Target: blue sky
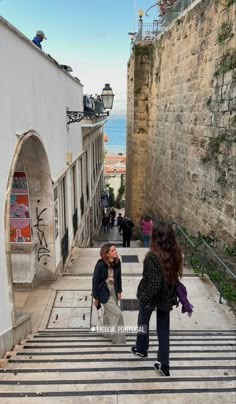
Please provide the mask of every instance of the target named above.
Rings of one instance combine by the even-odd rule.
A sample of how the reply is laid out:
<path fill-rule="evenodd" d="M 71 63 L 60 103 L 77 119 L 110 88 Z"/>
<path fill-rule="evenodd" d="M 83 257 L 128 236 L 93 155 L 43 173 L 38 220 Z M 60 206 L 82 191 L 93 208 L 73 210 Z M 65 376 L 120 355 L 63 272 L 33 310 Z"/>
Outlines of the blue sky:
<path fill-rule="evenodd" d="M 0 14 L 26 36 L 32 39 L 38 29 L 43 30 L 47 38 L 42 44 L 44 51 L 56 59 L 59 63 L 71 66 L 73 70 L 72 75 L 77 76 L 84 86 L 84 94 L 100 94 L 106 82 L 110 83 L 115 94 L 113 113 L 125 113 L 126 109 L 127 65 L 130 53 L 130 40 L 127 32 L 137 30 L 138 14 L 138 9 L 141 8 L 145 11 L 154 4 L 154 0 L 76 0 L 0 0 Z M 156 7 L 149 11 L 149 18 L 144 16 L 144 22 L 151 23 L 157 16 Z"/>

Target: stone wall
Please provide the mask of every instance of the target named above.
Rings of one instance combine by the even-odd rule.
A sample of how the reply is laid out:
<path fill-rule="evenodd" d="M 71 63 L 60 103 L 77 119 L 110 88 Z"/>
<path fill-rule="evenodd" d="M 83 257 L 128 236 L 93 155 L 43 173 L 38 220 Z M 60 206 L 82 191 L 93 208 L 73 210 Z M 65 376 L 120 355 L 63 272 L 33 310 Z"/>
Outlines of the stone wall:
<path fill-rule="evenodd" d="M 175 219 L 191 233 L 200 232 L 205 235 L 212 235 L 230 245 L 236 243 L 236 77 L 235 20 L 235 0 L 203 0 L 183 14 L 154 42 L 140 42 L 135 45 L 128 65 L 128 104 L 127 127 L 127 174 L 126 213 L 138 223 L 142 214 L 148 211 L 167 220 Z"/>

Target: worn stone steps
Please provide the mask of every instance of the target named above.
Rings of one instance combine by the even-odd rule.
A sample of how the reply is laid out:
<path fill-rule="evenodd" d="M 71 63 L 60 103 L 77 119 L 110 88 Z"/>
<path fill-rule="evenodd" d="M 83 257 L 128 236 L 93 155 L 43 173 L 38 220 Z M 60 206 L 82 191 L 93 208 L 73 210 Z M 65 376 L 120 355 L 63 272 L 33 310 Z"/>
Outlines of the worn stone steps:
<path fill-rule="evenodd" d="M 223 393 L 226 400 L 232 400 L 235 388 L 235 338 L 233 330 L 227 330 L 171 331 L 171 351 L 170 355 L 171 367 L 171 377 L 167 378 L 159 376 L 153 369 L 153 364 L 156 360 L 157 340 L 154 332 L 151 332 L 150 343 L 150 351 L 147 359 L 142 359 L 132 355 L 130 348 L 135 340 L 135 336 L 130 334 L 127 338 L 127 344 L 121 346 L 113 345 L 101 336 L 87 331 L 45 330 L 25 340 L 23 345 L 18 347 L 17 351 L 13 352 L 6 369 L 0 369 L 0 400 L 24 398 L 29 402 L 34 402 L 37 398 L 46 403 L 53 397 L 57 400 L 67 397 L 72 403 L 81 398 L 99 398 L 101 403 L 113 402 L 114 397 L 120 396 L 121 402 L 128 402 L 128 395 L 134 403 L 141 395 L 148 403 L 154 395 L 156 401 L 159 397 L 171 399 L 177 395 L 181 400 L 196 394 L 214 394 L 219 398 Z"/>
<path fill-rule="evenodd" d="M 99 253 L 99 249 L 78 249 L 71 265 L 70 276 L 61 277 L 54 286 L 55 292 L 50 314 L 48 310 L 36 333 L 32 334 L 11 352 L 6 369 L 0 369 L 0 404 L 88 404 L 96 401 L 100 404 L 148 404 L 152 403 L 169 404 L 198 404 L 202 402 L 206 404 L 231 404 L 235 402 L 235 342 L 234 319 L 225 304 L 219 305 L 219 296 L 213 284 L 207 279 L 202 279 L 190 273 L 183 279 L 195 310 L 191 319 L 181 313 L 181 308 L 174 309 L 171 314 L 170 351 L 171 377 L 161 377 L 154 370 L 153 365 L 156 360 L 157 350 L 156 323 L 154 314 L 150 324 L 150 344 L 149 357 L 144 359 L 134 356 L 130 349 L 135 343 L 135 333 L 127 333 L 127 345 L 112 345 L 110 341 L 92 329 L 98 320 L 96 309 L 92 308 L 91 302 L 90 320 L 87 325 L 73 322 L 67 327 L 67 309 L 77 309 L 78 298 L 91 291 L 91 275 Z M 144 248 L 118 249 L 122 260 L 123 286 L 122 299 L 135 299 L 137 287 L 141 275 L 143 258 L 145 254 Z M 125 325 L 135 328 L 137 322 L 137 309 L 127 309 L 123 311 Z M 124 258 L 138 257 L 138 264 Z M 84 313 L 85 308 L 81 307 L 76 316 Z M 52 313 L 57 313 L 59 320 L 55 321 Z"/>

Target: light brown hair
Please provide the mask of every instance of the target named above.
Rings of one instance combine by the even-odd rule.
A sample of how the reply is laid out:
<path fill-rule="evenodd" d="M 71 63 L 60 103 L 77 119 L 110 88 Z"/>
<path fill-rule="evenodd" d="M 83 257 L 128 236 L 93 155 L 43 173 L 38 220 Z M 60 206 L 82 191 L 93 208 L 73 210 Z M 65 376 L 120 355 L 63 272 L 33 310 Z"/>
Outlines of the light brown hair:
<path fill-rule="evenodd" d="M 105 244 L 101 247 L 100 254 L 101 259 L 108 265 L 110 264 L 108 260 L 108 254 L 110 250 L 111 247 L 115 245 L 111 243 L 107 243 Z M 118 261 L 118 257 L 117 260 L 114 261 L 116 262 Z"/>

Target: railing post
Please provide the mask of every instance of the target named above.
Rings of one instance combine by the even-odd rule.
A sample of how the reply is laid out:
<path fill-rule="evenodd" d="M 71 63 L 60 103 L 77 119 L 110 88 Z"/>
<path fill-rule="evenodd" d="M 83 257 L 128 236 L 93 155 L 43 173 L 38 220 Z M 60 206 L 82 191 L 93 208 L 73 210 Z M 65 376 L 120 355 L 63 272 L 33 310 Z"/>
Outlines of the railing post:
<path fill-rule="evenodd" d="M 224 286 L 225 280 L 226 270 L 224 266 L 223 276 L 220 287 L 220 294 L 219 303 L 222 304 L 222 298 Z"/>
<path fill-rule="evenodd" d="M 201 256 L 201 275 L 203 278 L 204 274 L 205 265 L 206 257 L 206 247 L 204 242 L 203 246 L 203 250 Z"/>

